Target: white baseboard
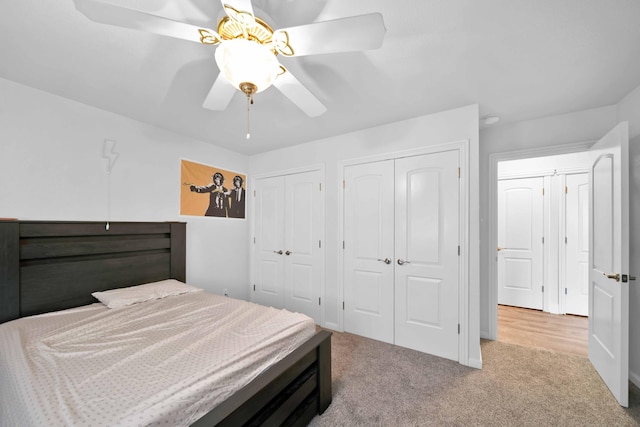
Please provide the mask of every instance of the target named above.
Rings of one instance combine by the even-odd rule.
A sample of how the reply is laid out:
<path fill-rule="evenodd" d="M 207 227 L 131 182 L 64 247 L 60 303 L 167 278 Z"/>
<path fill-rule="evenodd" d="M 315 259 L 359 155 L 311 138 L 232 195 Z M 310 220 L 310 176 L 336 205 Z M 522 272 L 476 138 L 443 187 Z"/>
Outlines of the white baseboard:
<path fill-rule="evenodd" d="M 478 369 L 482 369 L 482 360 L 474 359 L 469 359 L 467 366 Z"/>
<path fill-rule="evenodd" d="M 340 329 L 338 324 L 331 322 L 324 322 L 324 325 L 321 326 L 324 327 L 324 328 L 339 332 L 344 332 L 344 331 Z"/>
<path fill-rule="evenodd" d="M 629 376 L 630 381 L 638 387 L 640 388 L 640 375 L 639 375 L 636 373 L 630 371 Z"/>

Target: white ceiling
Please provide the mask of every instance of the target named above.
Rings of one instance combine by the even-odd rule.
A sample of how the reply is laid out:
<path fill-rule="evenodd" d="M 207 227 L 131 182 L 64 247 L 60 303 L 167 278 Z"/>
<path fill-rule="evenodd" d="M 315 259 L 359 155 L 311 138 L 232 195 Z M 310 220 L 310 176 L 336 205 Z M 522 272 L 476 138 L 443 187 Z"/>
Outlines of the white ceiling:
<path fill-rule="evenodd" d="M 500 124 L 614 104 L 640 84 L 640 0 L 253 0 L 255 12 L 276 28 L 380 11 L 387 29 L 383 46 L 379 50 L 280 59 L 329 109 L 324 115 L 310 119 L 273 87 L 256 95 L 251 112 L 252 139 L 246 141 L 246 99 L 238 92 L 225 112 L 204 110 L 201 105 L 219 71 L 213 58 L 214 47 L 133 30 L 93 23 L 75 9 L 74 0 L 5 0 L 0 8 L 0 77 L 240 152 L 252 154 L 475 103 L 480 105 L 480 114 L 498 113 L 501 118 Z M 223 11 L 219 0 L 110 0 L 108 1 L 214 29 Z"/>

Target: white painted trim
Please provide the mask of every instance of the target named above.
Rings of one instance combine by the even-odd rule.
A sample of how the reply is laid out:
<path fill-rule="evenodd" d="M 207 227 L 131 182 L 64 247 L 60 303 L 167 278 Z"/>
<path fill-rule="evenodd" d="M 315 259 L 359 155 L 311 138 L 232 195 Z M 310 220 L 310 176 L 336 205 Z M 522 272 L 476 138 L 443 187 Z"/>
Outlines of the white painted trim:
<path fill-rule="evenodd" d="M 558 280 L 559 302 L 558 314 L 566 314 L 566 301 L 567 297 L 564 291 L 566 287 L 567 261 L 567 247 L 564 240 L 567 235 L 567 225 L 566 221 L 567 205 L 567 195 L 563 190 L 559 208 L 559 223 L 558 238 L 560 242 L 561 248 L 559 252 Z M 561 175 L 561 188 L 566 188 L 567 183 L 566 174 Z"/>
<path fill-rule="evenodd" d="M 344 210 L 345 184 L 345 167 L 348 165 L 343 161 L 338 164 L 338 204 L 338 213 L 339 217 L 338 224 L 338 231 L 337 242 L 338 246 L 337 267 L 337 297 L 341 296 L 343 298 L 338 298 L 338 326 L 336 330 L 343 332 L 344 330 L 344 256 L 344 240 L 345 236 L 344 227 Z"/>
<path fill-rule="evenodd" d="M 343 185 L 346 167 L 355 165 L 422 155 L 448 151 L 458 150 L 461 173 L 460 184 L 460 207 L 459 230 L 461 238 L 460 244 L 461 248 L 459 268 L 459 317 L 460 327 L 458 357 L 459 363 L 465 365 L 482 369 L 482 360 L 469 360 L 469 303 L 470 281 L 469 277 L 470 247 L 470 190 L 470 147 L 470 139 L 463 140 L 400 151 L 386 153 L 341 161 L 338 166 L 339 180 L 339 194 L 338 207 L 339 211 L 338 242 L 341 246 L 344 239 L 344 189 Z M 340 251 L 338 257 L 338 291 L 338 295 L 342 295 L 342 301 L 344 301 L 344 263 L 343 258 L 344 252 Z M 344 331 L 344 311 L 340 308 L 339 324 L 336 330 Z"/>
<path fill-rule="evenodd" d="M 470 256 L 470 159 L 469 139 L 457 144 L 460 158 L 460 166 L 461 176 L 459 180 L 460 210 L 460 224 L 459 235 L 461 238 L 460 245 L 461 245 L 459 265 L 459 321 L 461 326 L 461 330 L 459 336 L 459 363 L 481 369 L 482 367 L 482 361 L 472 361 L 469 357 L 469 303 L 470 273 L 469 268 Z"/>
<path fill-rule="evenodd" d="M 493 153 L 489 155 L 489 214 L 488 218 L 489 226 L 489 235 L 484 250 L 494 254 L 498 244 L 497 239 L 497 197 L 498 163 L 502 161 L 574 153 L 585 151 L 589 149 L 596 141 L 587 141 L 583 142 L 543 147 L 533 149 L 519 150 L 505 152 Z M 489 305 L 486 309 L 488 310 L 488 331 L 481 331 L 481 337 L 486 339 L 497 340 L 498 336 L 498 319 L 497 310 L 498 298 L 497 269 L 494 255 L 492 261 L 489 265 L 488 292 L 486 300 Z"/>
<path fill-rule="evenodd" d="M 253 180 L 268 178 L 273 177 L 290 175 L 294 174 L 310 172 L 315 171 L 321 171 L 324 178 L 325 163 L 319 163 L 315 164 L 277 171 L 273 171 L 259 174 L 253 176 Z"/>
<path fill-rule="evenodd" d="M 629 372 L 629 377 L 630 381 L 638 387 L 640 387 L 640 375 L 634 372 L 630 371 Z"/>
<path fill-rule="evenodd" d="M 482 369 L 482 360 L 480 359 L 469 359 L 468 363 L 464 365 L 478 369 Z"/>
<path fill-rule="evenodd" d="M 577 167 L 573 168 L 547 169 L 542 169 L 538 171 L 527 173 L 505 173 L 499 174 L 498 179 L 500 180 L 504 179 L 525 178 L 543 176 L 564 175 L 571 174 L 584 173 L 588 173 L 588 168 L 582 168 Z"/>
<path fill-rule="evenodd" d="M 552 201 L 550 196 L 553 190 L 551 180 L 551 175 L 543 176 L 543 243 L 543 250 L 542 254 L 543 262 L 543 273 L 542 286 L 544 286 L 543 297 L 543 312 L 552 312 L 553 301 L 551 299 L 550 281 L 552 281 L 550 265 L 551 265 L 552 231 L 553 221 L 551 217 L 552 209 Z"/>
<path fill-rule="evenodd" d="M 338 332 L 344 332 L 344 331 L 340 329 L 338 324 L 336 323 L 330 322 L 326 322 L 325 320 L 324 324 L 325 323 L 323 327 L 327 329 L 332 330 Z"/>
<path fill-rule="evenodd" d="M 446 151 L 453 151 L 464 145 L 469 145 L 469 140 L 459 140 L 450 142 L 411 149 L 385 153 L 345 160 L 341 161 L 339 165 L 343 171 L 345 166 L 349 166 L 366 163 L 370 163 L 379 161 L 401 159 L 399 158 L 410 157 Z"/>

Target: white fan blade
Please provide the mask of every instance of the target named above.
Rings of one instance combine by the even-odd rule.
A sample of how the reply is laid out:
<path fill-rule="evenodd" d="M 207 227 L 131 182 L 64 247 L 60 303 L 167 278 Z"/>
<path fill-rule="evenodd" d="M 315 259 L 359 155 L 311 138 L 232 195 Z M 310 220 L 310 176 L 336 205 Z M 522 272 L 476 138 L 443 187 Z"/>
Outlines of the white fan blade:
<path fill-rule="evenodd" d="M 289 71 L 282 67 L 286 71 L 277 77 L 274 82 L 273 85 L 309 116 L 312 117 L 316 117 L 321 115 L 327 111 L 327 109 L 301 82 Z"/>
<path fill-rule="evenodd" d="M 95 22 L 133 29 L 154 33 L 196 42 L 201 42 L 201 38 L 200 29 L 205 30 L 215 35 L 215 31 L 140 11 L 92 0 L 75 0 L 76 9 Z"/>
<path fill-rule="evenodd" d="M 251 0 L 221 0 L 222 5 L 225 12 L 230 18 L 248 27 L 255 25 L 255 20 Z"/>
<path fill-rule="evenodd" d="M 226 109 L 236 91 L 235 87 L 231 85 L 225 77 L 220 73 L 216 79 L 212 87 L 203 104 L 203 107 L 210 110 L 219 111 Z"/>
<path fill-rule="evenodd" d="M 288 38 L 289 45 L 293 52 L 293 56 L 298 56 L 377 49 L 381 46 L 386 32 L 382 15 L 378 13 L 357 16 L 280 29 L 274 32 L 274 39 Z M 283 32 L 287 35 L 282 37 Z"/>

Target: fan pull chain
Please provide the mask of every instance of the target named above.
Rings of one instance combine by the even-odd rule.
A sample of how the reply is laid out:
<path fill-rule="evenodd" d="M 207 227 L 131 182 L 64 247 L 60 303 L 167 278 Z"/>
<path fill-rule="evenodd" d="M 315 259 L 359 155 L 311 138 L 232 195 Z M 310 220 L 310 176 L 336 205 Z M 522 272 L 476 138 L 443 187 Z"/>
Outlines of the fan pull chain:
<path fill-rule="evenodd" d="M 246 137 L 247 141 L 251 137 L 250 132 L 250 105 L 254 104 L 253 103 L 253 99 L 251 94 L 247 94 L 247 132 Z"/>

